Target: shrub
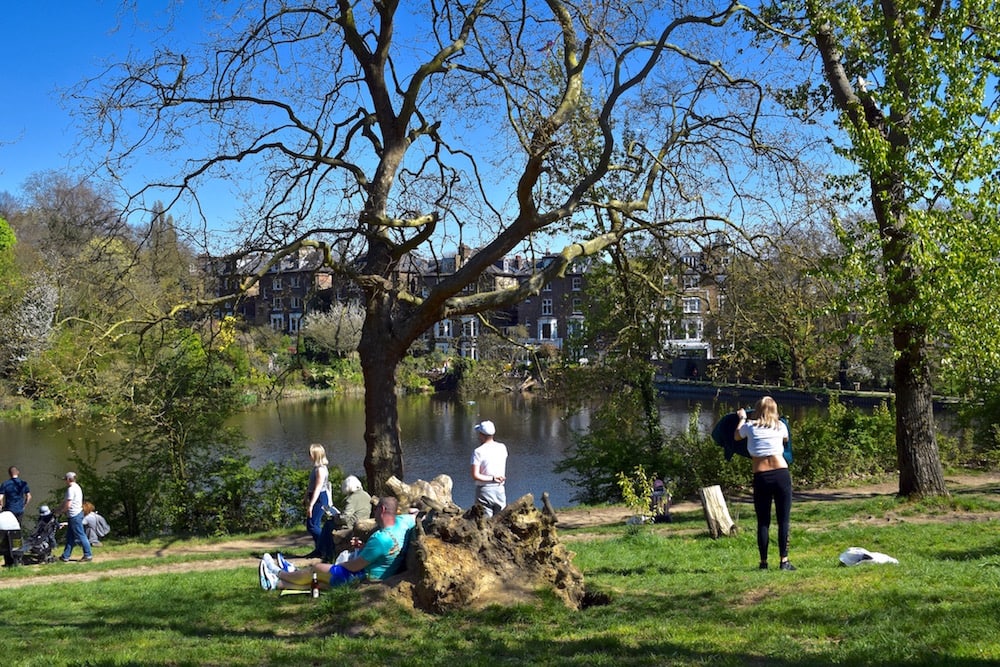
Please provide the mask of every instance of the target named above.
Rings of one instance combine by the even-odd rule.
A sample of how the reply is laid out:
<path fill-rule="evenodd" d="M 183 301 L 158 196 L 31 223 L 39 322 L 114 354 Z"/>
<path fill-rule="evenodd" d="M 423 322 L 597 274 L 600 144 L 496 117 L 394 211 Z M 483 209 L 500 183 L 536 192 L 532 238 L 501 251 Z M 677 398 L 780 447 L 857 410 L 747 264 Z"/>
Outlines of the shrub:
<path fill-rule="evenodd" d="M 895 442 L 895 417 L 886 404 L 880 404 L 869 415 L 857 408 L 848 408 L 832 397 L 827 415 L 806 418 L 792 428 L 792 441 L 795 458 L 795 471 L 797 482 L 809 486 L 829 485 L 864 477 L 884 474 L 895 470 L 897 466 Z"/>
<path fill-rule="evenodd" d="M 687 430 L 664 436 L 662 446 L 651 445 L 643 427 L 640 400 L 636 392 L 622 391 L 593 412 L 589 432 L 575 436 L 573 451 L 555 467 L 557 472 L 575 472 L 570 482 L 581 490 L 572 499 L 586 503 L 617 502 L 623 500 L 620 477 L 640 466 L 674 485 L 676 497 L 691 498 L 702 488 L 719 484 L 726 493 L 744 490 L 750 485 L 752 474 L 748 459 L 738 456 L 726 462 L 723 451 L 699 425 L 700 412 L 696 409 L 690 417 Z M 894 417 L 887 404 L 878 405 L 869 415 L 857 408 L 847 408 L 834 399 L 826 416 L 810 417 L 791 427 L 794 456 L 793 473 L 797 486 L 831 485 L 859 478 L 882 475 L 896 469 Z"/>

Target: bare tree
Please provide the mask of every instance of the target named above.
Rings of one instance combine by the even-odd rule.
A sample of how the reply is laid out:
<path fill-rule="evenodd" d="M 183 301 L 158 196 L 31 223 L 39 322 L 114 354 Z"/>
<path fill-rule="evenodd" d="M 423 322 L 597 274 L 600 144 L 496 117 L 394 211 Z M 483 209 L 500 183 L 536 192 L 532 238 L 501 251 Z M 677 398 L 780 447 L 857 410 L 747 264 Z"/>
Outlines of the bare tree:
<path fill-rule="evenodd" d="M 747 177 L 777 149 L 760 138 L 762 91 L 756 83 L 727 72 L 719 60 L 726 51 L 722 30 L 742 8 L 735 3 L 684 15 L 675 4 L 617 2 L 580 5 L 559 0 L 519 3 L 445 0 L 412 7 L 396 2 L 357 3 L 249 2 L 219 20 L 223 31 L 200 53 L 161 47 L 148 60 L 127 62 L 78 92 L 86 110 L 100 120 L 96 141 L 114 146 L 106 166 L 110 174 L 127 174 L 131 161 L 152 150 L 160 159 L 182 156 L 177 175 L 134 191 L 128 208 L 142 208 L 147 200 L 164 199 L 168 210 L 187 201 L 199 208 L 202 189 L 225 177 L 246 196 L 245 220 L 235 228 L 246 252 L 268 250 L 278 258 L 306 246 L 323 249 L 327 265 L 355 283 L 363 294 L 365 320 L 358 348 L 366 386 L 366 473 L 377 494 L 391 475 L 404 478 L 396 395 L 396 367 L 414 341 L 439 320 L 501 308 L 536 293 L 578 258 L 598 254 L 631 233 L 724 221 L 732 209 L 748 205 L 736 191 L 761 187 L 762 177 Z M 485 270 L 508 253 L 543 251 L 558 243 L 556 258 L 520 285 L 482 291 L 475 286 Z M 411 255 L 436 256 L 462 243 L 479 248 L 455 273 L 432 285 L 419 284 L 405 268 Z"/>

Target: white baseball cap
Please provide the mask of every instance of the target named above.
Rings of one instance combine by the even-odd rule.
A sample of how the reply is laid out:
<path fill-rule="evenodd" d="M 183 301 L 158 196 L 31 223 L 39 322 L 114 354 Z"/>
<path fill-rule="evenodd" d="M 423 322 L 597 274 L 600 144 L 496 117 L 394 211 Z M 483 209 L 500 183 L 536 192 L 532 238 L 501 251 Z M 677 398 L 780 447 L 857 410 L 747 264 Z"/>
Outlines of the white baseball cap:
<path fill-rule="evenodd" d="M 480 433 L 488 436 L 492 436 L 496 434 L 496 429 L 494 423 L 488 420 L 485 420 L 475 425 L 474 430 Z"/>

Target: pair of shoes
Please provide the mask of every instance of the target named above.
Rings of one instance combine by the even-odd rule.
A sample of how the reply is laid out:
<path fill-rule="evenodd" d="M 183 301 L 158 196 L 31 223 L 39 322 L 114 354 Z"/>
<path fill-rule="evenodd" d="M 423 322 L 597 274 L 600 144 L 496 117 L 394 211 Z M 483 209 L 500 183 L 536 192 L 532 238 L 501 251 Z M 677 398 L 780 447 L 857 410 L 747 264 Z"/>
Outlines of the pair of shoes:
<path fill-rule="evenodd" d="M 759 565 L 759 569 L 763 570 L 767 570 L 768 569 L 768 565 L 767 561 L 762 561 Z"/>
<path fill-rule="evenodd" d="M 63 556 L 62 555 L 59 559 L 60 561 L 65 562 L 70 562 L 71 560 L 70 558 Z"/>
<path fill-rule="evenodd" d="M 266 591 L 274 590 L 276 588 L 278 579 L 276 574 L 275 574 L 268 569 L 266 562 L 262 559 L 259 566 L 259 582 L 262 589 Z"/>
<path fill-rule="evenodd" d="M 269 573 L 277 575 L 276 574 L 283 569 L 277 564 L 272 556 L 268 553 L 264 553 L 261 560 L 263 565 Z"/>
<path fill-rule="evenodd" d="M 797 568 L 788 561 L 782 561 L 779 566 L 779 570 L 790 571 L 795 571 Z"/>
<path fill-rule="evenodd" d="M 302 558 L 314 558 L 321 557 L 321 555 L 320 551 L 314 549 L 314 550 L 307 554 L 303 556 L 300 557 Z"/>
<path fill-rule="evenodd" d="M 90 556 L 84 556 L 81 560 L 81 562 L 89 562 L 93 561 L 93 559 L 92 555 Z"/>
<path fill-rule="evenodd" d="M 277 554 L 277 565 L 282 571 L 289 572 L 294 572 L 297 568 L 290 562 L 279 552 Z"/>

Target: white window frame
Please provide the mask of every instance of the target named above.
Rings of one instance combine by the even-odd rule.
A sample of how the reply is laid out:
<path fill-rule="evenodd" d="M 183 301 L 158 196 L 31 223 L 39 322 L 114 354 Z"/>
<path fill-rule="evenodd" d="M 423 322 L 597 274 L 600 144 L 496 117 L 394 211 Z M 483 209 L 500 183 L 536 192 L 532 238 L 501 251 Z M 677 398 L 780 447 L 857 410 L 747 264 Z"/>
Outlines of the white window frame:
<path fill-rule="evenodd" d="M 558 320 L 555 318 L 542 318 L 538 320 L 537 338 L 541 341 L 545 341 L 558 340 Z M 544 335 L 546 327 L 550 329 L 548 336 Z"/>
<path fill-rule="evenodd" d="M 462 336 L 468 338 L 476 338 L 478 335 L 478 319 L 473 317 L 466 318 L 463 318 L 461 323 L 462 329 Z"/>

